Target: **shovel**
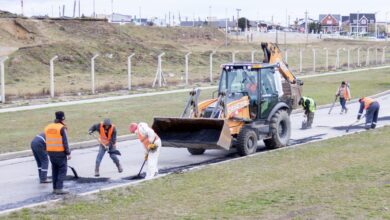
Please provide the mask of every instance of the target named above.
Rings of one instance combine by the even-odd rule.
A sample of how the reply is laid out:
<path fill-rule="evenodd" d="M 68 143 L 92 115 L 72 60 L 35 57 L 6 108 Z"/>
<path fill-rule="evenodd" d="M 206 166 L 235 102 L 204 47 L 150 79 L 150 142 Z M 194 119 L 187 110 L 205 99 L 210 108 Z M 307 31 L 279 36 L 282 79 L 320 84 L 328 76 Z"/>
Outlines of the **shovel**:
<path fill-rule="evenodd" d="M 135 180 L 142 179 L 145 177 L 141 175 L 141 173 L 145 164 L 147 160 L 148 159 L 145 159 L 140 169 L 139 173 L 135 176 L 130 178 L 130 180 Z M 149 156 L 149 152 L 148 150 L 148 154 Z"/>
<path fill-rule="evenodd" d="M 74 167 L 70 166 L 67 167 L 70 168 L 75 178 L 78 179 L 79 177 Z"/>
<path fill-rule="evenodd" d="M 346 133 L 348 133 L 351 127 L 355 125 L 360 122 L 360 119 L 354 122 L 355 123 L 350 124 L 346 130 Z M 366 116 L 365 114 L 361 119 L 365 118 Z"/>
<path fill-rule="evenodd" d="M 338 97 L 336 96 L 334 101 L 328 113 L 329 114 L 331 114 L 331 110 L 332 111 L 334 107 Z"/>
<path fill-rule="evenodd" d="M 121 155 L 120 151 L 115 149 L 116 150 L 109 150 L 109 147 L 103 144 L 97 136 L 93 133 L 90 134 L 95 137 L 98 142 L 107 150 L 108 150 L 108 153 L 111 154 L 117 155 L 121 156 Z"/>

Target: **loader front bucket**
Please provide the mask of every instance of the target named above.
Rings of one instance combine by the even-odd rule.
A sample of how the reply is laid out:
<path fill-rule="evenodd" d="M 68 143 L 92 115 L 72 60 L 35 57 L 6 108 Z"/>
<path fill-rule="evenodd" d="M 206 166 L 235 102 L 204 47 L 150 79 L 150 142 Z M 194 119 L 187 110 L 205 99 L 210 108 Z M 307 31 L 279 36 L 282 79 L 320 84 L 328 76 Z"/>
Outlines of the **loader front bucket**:
<path fill-rule="evenodd" d="M 199 149 L 222 149 L 229 150 L 231 145 L 232 138 L 227 121 L 222 119 L 206 119 L 202 118 L 198 119 L 180 118 L 154 118 L 153 129 L 158 134 L 162 141 L 162 145 L 165 147 L 190 148 Z"/>

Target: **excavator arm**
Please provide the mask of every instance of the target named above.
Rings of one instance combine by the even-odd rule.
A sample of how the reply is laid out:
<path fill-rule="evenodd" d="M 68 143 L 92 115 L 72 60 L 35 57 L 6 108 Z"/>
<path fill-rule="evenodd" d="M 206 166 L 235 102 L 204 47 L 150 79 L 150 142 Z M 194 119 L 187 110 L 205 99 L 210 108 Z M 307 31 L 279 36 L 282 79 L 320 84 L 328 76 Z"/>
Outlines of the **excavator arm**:
<path fill-rule="evenodd" d="M 277 45 L 272 43 L 262 43 L 261 46 L 264 53 L 264 59 L 263 63 L 276 64 L 280 65 L 279 66 L 279 71 L 288 82 L 292 84 L 296 84 L 297 83 L 297 79 L 295 75 L 291 72 L 287 66 L 287 65 L 283 60 L 282 52 L 281 51 Z"/>

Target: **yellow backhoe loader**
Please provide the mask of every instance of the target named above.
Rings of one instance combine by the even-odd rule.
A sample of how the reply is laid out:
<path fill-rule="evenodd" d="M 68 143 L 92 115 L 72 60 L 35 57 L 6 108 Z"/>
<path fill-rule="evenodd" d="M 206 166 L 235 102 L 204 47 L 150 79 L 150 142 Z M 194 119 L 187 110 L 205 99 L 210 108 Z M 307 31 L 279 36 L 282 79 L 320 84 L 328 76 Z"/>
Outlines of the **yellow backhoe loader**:
<path fill-rule="evenodd" d="M 208 149 L 223 149 L 228 150 L 233 147 L 237 149 L 238 153 L 243 156 L 256 152 L 258 140 L 263 140 L 267 148 L 277 148 L 287 146 L 291 135 L 290 113 L 293 109 L 298 107 L 298 102 L 301 96 L 303 82 L 295 77 L 283 60 L 281 52 L 277 45 L 272 43 L 261 43 L 264 56 L 263 63 L 232 63 L 222 65 L 222 71 L 219 82 L 218 97 L 199 102 L 198 98 L 201 90 L 195 89 L 190 93 L 190 97 L 181 116 L 176 118 L 154 117 L 153 128 L 161 138 L 163 147 L 170 147 L 187 148 L 192 155 L 201 155 Z"/>

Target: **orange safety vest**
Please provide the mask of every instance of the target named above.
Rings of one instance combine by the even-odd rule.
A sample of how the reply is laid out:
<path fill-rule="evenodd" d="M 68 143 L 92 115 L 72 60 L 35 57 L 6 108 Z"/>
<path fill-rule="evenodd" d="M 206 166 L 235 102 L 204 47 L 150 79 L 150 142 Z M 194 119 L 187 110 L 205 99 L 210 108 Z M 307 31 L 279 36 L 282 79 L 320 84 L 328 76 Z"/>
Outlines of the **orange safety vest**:
<path fill-rule="evenodd" d="M 149 144 L 151 144 L 149 140 L 149 138 L 145 138 L 144 140 L 144 138 L 140 133 L 138 130 L 137 134 L 138 132 L 138 137 L 140 141 L 141 141 L 144 146 L 145 149 L 148 150 L 149 150 Z M 155 143 L 156 139 L 157 141 L 159 137 L 156 135 L 156 137 L 154 141 Z"/>
<path fill-rule="evenodd" d="M 45 129 L 46 142 L 46 146 L 47 152 L 64 152 L 65 150 L 63 143 L 61 134 L 61 130 L 64 126 L 63 124 L 59 123 L 51 123 L 53 124 L 49 124 Z"/>
<path fill-rule="evenodd" d="M 108 136 L 106 135 L 105 130 L 103 124 L 104 123 L 100 123 L 100 133 L 99 131 L 100 135 L 99 140 L 100 140 L 102 144 L 107 146 L 110 142 L 112 138 L 112 135 L 115 125 L 111 125 L 111 126 L 108 132 Z"/>
<path fill-rule="evenodd" d="M 364 109 L 367 110 L 370 106 L 372 102 L 373 104 L 374 100 L 371 98 L 365 97 L 367 98 L 364 98 L 362 99 L 364 103 Z"/>
<path fill-rule="evenodd" d="M 346 100 L 350 100 L 351 96 L 350 98 L 349 90 L 348 86 L 345 86 L 343 92 L 343 96 Z M 339 94 L 340 92 L 340 91 L 342 88 L 340 85 L 339 90 Z"/>

